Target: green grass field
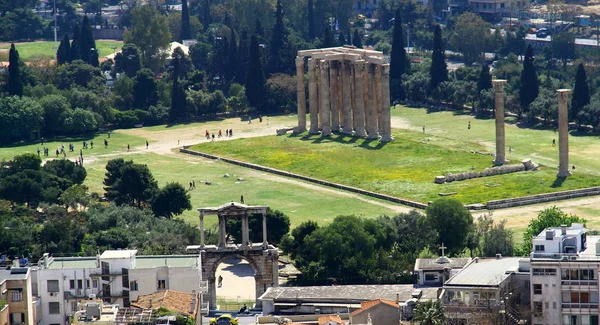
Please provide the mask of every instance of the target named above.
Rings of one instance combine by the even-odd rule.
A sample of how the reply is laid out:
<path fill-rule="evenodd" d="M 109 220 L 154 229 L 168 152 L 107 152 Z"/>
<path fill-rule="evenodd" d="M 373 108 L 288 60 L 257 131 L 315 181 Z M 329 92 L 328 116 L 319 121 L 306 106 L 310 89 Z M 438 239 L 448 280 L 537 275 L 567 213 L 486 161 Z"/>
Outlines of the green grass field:
<path fill-rule="evenodd" d="M 50 57 L 54 59 L 56 55 L 56 50 L 54 42 L 42 41 L 38 41 L 32 42 L 15 43 L 15 46 L 19 53 L 20 58 L 26 61 L 33 57 Z M 109 46 L 116 46 L 118 51 L 124 43 L 120 41 L 114 41 L 96 40 L 96 45 L 99 51 L 99 56 L 103 57 L 113 53 L 113 49 Z M 6 43 L 2 43 L 0 46 L 0 50 L 5 50 L 10 48 L 10 44 Z"/>

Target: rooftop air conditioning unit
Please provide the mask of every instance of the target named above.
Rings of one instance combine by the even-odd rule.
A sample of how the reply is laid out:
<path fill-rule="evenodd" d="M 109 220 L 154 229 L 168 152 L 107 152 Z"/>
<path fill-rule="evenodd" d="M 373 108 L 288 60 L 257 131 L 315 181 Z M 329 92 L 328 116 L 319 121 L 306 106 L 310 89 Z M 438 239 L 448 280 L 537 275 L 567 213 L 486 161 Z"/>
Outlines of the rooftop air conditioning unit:
<path fill-rule="evenodd" d="M 570 260 L 577 260 L 577 256 L 570 256 Z"/>

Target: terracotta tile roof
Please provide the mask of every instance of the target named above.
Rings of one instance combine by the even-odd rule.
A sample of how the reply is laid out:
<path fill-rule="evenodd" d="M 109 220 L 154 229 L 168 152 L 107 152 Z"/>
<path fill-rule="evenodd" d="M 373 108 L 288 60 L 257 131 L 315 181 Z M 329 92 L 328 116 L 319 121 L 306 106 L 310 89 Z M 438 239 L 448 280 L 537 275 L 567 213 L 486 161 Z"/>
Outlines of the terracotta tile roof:
<path fill-rule="evenodd" d="M 383 303 L 391 306 L 397 308 L 399 308 L 398 304 L 394 301 L 392 300 L 384 299 L 378 298 L 380 299 L 377 299 L 361 303 L 361 308 L 354 311 L 349 315 L 353 316 L 356 315 L 372 307 L 381 303 Z"/>
<path fill-rule="evenodd" d="M 162 291 L 147 295 L 140 295 L 136 302 L 131 302 L 131 306 L 139 308 L 150 309 L 150 308 L 155 309 L 162 307 L 174 312 L 185 315 L 189 315 L 195 318 L 199 300 L 197 294 L 192 294 L 170 290 Z M 196 297 L 195 310 L 191 312 L 190 311 L 192 300 L 195 295 Z"/>
<path fill-rule="evenodd" d="M 343 322 L 339 316 L 328 315 L 326 316 L 322 316 L 318 318 L 318 321 L 319 325 L 321 325 L 327 323 L 331 321 L 335 322 L 339 324 L 345 324 L 345 322 Z"/>

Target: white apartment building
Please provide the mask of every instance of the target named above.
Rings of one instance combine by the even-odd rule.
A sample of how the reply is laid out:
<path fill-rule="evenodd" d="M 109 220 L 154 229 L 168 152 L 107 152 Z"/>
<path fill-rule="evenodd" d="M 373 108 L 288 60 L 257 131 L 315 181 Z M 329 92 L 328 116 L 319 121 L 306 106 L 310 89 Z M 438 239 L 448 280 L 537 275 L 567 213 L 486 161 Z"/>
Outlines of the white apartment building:
<path fill-rule="evenodd" d="M 40 262 L 37 273 L 38 293 L 41 300 L 42 318 L 40 325 L 62 325 L 69 324 L 69 316 L 73 315 L 80 309 L 78 305 L 90 299 L 101 299 L 107 304 L 116 304 L 122 307 L 129 307 L 131 301 L 137 300 L 138 296 L 149 294 L 168 289 L 189 293 L 196 292 L 199 288 L 199 256 L 191 255 L 137 256 L 136 250 L 113 250 L 96 257 L 77 257 L 53 258 L 46 254 Z"/>
<path fill-rule="evenodd" d="M 532 320 L 532 325 L 598 325 L 599 303 L 599 296 L 598 269 L 600 265 L 600 236 L 587 236 L 587 231 L 582 224 L 573 223 L 569 228 L 565 225 L 559 227 L 547 228 L 532 240 L 531 267 L 530 279 Z"/>

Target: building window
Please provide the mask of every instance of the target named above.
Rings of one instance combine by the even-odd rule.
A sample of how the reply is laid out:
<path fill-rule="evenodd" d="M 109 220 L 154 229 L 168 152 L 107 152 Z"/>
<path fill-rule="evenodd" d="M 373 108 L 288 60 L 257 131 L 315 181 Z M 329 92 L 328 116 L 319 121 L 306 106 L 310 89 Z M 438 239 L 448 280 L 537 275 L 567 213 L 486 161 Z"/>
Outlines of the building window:
<path fill-rule="evenodd" d="M 94 279 L 93 278 L 92 283 L 93 288 L 98 288 L 98 280 Z"/>
<path fill-rule="evenodd" d="M 69 280 L 69 288 L 71 289 L 75 289 L 75 280 Z"/>
<path fill-rule="evenodd" d="M 79 279 L 78 281 L 77 279 L 77 289 L 82 289 L 83 287 L 83 280 Z"/>
<path fill-rule="evenodd" d="M 532 272 L 534 276 L 541 275 L 556 275 L 557 273 L 556 269 L 548 269 L 534 268 L 533 267 Z"/>
<path fill-rule="evenodd" d="M 48 280 L 47 283 L 47 290 L 50 294 L 51 293 L 59 292 L 59 281 L 57 280 Z"/>
<path fill-rule="evenodd" d="M 22 292 L 19 290 L 12 290 L 11 293 L 11 302 L 21 302 L 22 300 Z"/>
<path fill-rule="evenodd" d="M 157 287 L 157 289 L 166 289 L 166 280 L 158 280 Z"/>
<path fill-rule="evenodd" d="M 129 287 L 132 292 L 133 291 L 138 291 L 138 282 L 135 280 L 131 281 L 130 280 Z"/>
<path fill-rule="evenodd" d="M 535 245 L 534 247 L 534 251 L 537 252 L 544 252 L 545 250 L 545 245 Z"/>
<path fill-rule="evenodd" d="M 48 305 L 49 310 L 49 314 L 60 314 L 60 303 L 58 302 L 49 302 Z"/>
<path fill-rule="evenodd" d="M 90 288 L 90 281 L 88 278 L 86 281 L 86 288 Z"/>
<path fill-rule="evenodd" d="M 539 295 L 543 294 L 542 293 L 542 285 L 540 284 L 533 284 L 533 293 Z"/>
<path fill-rule="evenodd" d="M 425 281 L 435 281 L 437 280 L 437 276 L 435 274 L 427 273 L 425 275 Z"/>
<path fill-rule="evenodd" d="M 543 315 L 543 306 L 542 302 L 535 302 L 533 303 L 534 311 L 533 309 L 534 316 L 536 316 L 538 317 Z"/>
<path fill-rule="evenodd" d="M 501 3 L 500 6 L 500 8 L 504 9 L 505 8 L 505 4 L 503 3 Z"/>

